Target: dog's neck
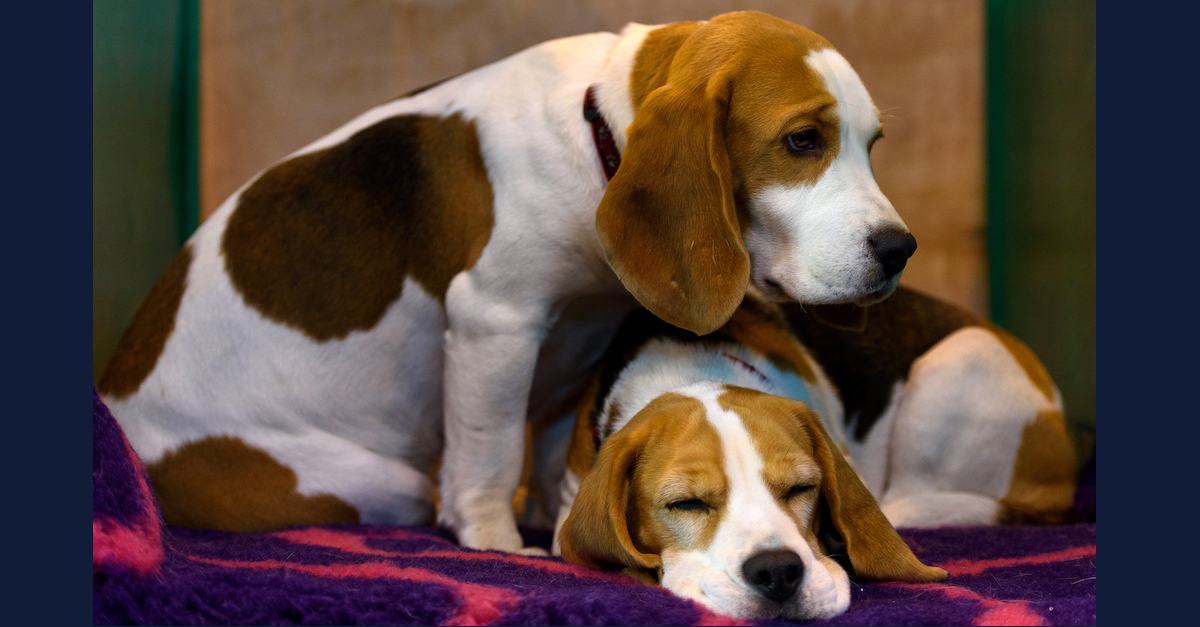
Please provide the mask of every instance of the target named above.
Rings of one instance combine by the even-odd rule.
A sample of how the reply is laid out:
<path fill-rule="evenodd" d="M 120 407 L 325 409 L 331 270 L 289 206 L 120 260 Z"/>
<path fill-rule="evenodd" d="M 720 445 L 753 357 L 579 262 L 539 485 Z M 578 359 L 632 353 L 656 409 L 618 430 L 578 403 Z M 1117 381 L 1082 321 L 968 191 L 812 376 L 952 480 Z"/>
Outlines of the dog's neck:
<path fill-rule="evenodd" d="M 634 111 L 631 93 L 630 79 L 638 52 L 647 35 L 662 25 L 646 25 L 630 23 L 621 31 L 620 36 L 607 61 L 594 82 L 596 101 L 600 112 L 607 121 L 618 149 L 623 155 L 626 147 L 626 130 L 633 123 Z"/>
<path fill-rule="evenodd" d="M 647 343 L 620 373 L 608 394 L 598 420 L 597 439 L 598 443 L 622 428 L 649 403 L 660 396 L 694 384 L 705 383 L 715 386 L 731 385 L 807 401 L 808 391 L 802 379 L 777 367 L 765 356 L 741 344 L 706 342 L 684 343 L 669 339 L 656 339 Z"/>

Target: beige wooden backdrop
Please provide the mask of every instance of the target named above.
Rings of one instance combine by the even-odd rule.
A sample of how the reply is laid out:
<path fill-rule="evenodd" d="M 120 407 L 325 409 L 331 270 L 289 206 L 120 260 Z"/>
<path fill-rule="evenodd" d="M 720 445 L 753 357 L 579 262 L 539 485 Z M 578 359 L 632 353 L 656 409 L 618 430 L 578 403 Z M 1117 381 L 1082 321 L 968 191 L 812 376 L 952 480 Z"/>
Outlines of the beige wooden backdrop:
<path fill-rule="evenodd" d="M 202 3 L 201 65 L 201 210 L 204 217 L 255 173 L 367 109 L 417 87 L 484 65 L 547 39 L 602 30 L 617 31 L 627 22 L 655 23 L 702 19 L 730 10 L 757 9 L 809 27 L 826 37 L 856 68 L 883 114 L 886 137 L 874 149 L 874 167 L 879 183 L 916 236 L 920 246 L 904 273 L 904 282 L 986 315 L 988 309 L 985 246 L 983 100 L 983 0 L 779 0 L 775 1 L 681 0 L 211 0 Z"/>

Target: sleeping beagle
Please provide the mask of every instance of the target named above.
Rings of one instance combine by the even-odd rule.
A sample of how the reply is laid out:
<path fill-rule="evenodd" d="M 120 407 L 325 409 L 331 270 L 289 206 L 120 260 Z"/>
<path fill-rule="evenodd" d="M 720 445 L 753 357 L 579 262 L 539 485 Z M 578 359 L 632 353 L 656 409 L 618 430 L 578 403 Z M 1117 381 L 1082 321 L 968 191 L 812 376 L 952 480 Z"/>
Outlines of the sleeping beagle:
<path fill-rule="evenodd" d="M 756 389 L 807 403 L 896 527 L 933 527 L 946 525 L 1051 524 L 1069 523 L 1077 480 L 1077 462 L 1067 430 L 1061 396 L 1042 363 L 1022 341 L 970 312 L 901 286 L 888 300 L 867 308 L 804 307 L 795 303 L 770 304 L 750 294 L 723 329 L 702 338 L 654 319 L 642 310 L 631 314 L 612 344 L 603 365 L 575 413 L 574 432 L 560 444 L 566 451 L 566 467 L 558 499 L 557 530 L 569 513 L 582 477 L 588 474 L 600 443 L 647 404 L 663 385 L 709 380 Z"/>
<path fill-rule="evenodd" d="M 921 564 L 898 535 L 841 452 L 840 404 L 829 382 L 769 307 L 748 300 L 723 329 L 701 338 L 665 324 L 643 311 L 633 314 L 623 328 L 575 423 L 554 546 L 568 562 L 623 572 L 737 618 L 821 619 L 844 613 L 851 599 L 846 568 L 832 557 L 842 551 L 858 580 L 943 581 L 944 571 Z"/>
<path fill-rule="evenodd" d="M 808 30 L 760 13 L 742 11 L 699 22 L 644 26 L 555 40 L 376 107 L 257 175 L 220 206 L 179 252 L 132 321 L 97 385 L 134 447 L 146 463 L 167 523 L 241 531 L 340 522 L 419 524 L 431 522 L 435 508 L 430 472 L 440 463 L 438 520 L 470 548 L 522 550 L 510 502 L 520 478 L 525 420 L 562 412 L 579 394 L 621 319 L 637 302 L 676 326 L 704 335 L 726 323 L 750 284 L 773 296 L 808 303 L 874 303 L 891 294 L 916 243 L 872 177 L 868 150 L 882 134 L 877 110 L 853 69 L 824 39 Z"/>

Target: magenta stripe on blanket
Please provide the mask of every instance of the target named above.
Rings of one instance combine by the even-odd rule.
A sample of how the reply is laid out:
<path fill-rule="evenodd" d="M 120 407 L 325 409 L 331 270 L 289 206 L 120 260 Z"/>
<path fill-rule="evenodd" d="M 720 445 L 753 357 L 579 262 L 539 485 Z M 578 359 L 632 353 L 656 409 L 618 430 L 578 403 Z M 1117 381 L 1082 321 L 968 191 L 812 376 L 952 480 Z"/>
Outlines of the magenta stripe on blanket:
<path fill-rule="evenodd" d="M 143 575 L 156 572 L 164 557 L 161 515 L 151 491 L 145 469 L 106 406 L 101 402 L 97 389 L 93 386 L 93 573 L 105 568 L 126 568 Z"/>
<path fill-rule="evenodd" d="M 449 589 L 461 600 L 462 606 L 442 624 L 449 625 L 486 625 L 501 617 L 505 611 L 521 599 L 515 592 L 502 588 L 461 582 L 421 568 L 399 567 L 389 562 L 371 562 L 359 564 L 309 565 L 271 560 L 255 562 L 244 562 L 210 559 L 188 555 L 183 555 L 188 559 L 225 568 L 259 570 L 286 570 L 306 573 L 319 577 L 340 579 L 355 578 L 375 579 L 386 578 L 421 583 L 429 583 L 444 586 Z"/>
<path fill-rule="evenodd" d="M 578 577 L 597 578 L 628 585 L 637 585 L 636 581 L 623 576 L 585 568 L 562 562 L 531 558 L 513 554 L 490 552 L 465 553 L 456 546 L 447 550 L 423 550 L 417 553 L 386 551 L 369 547 L 365 543 L 372 536 L 357 536 L 345 532 L 318 528 L 308 528 L 274 533 L 275 536 L 297 544 L 328 547 L 351 553 L 391 557 L 443 558 L 501 562 L 535 568 L 547 571 L 572 575 Z"/>
<path fill-rule="evenodd" d="M 999 568 L 1023 565 L 1041 564 L 1072 559 L 1078 559 L 1095 556 L 1096 552 L 1095 544 L 1043 554 L 1025 556 L 1017 558 L 1007 558 L 987 560 L 957 560 L 936 565 L 945 570 L 952 576 L 965 575 L 976 575 L 990 568 Z"/>

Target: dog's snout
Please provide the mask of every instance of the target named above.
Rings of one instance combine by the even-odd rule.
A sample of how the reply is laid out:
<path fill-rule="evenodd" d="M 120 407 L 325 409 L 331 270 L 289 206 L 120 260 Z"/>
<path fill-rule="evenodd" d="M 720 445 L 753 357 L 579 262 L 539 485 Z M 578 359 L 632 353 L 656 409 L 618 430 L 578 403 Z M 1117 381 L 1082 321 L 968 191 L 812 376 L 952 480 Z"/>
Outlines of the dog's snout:
<path fill-rule="evenodd" d="M 908 259 L 917 248 L 917 243 L 914 237 L 908 231 L 892 227 L 885 227 L 876 230 L 869 239 L 870 244 L 873 252 L 882 265 L 885 275 L 890 278 L 903 270 Z"/>
<path fill-rule="evenodd" d="M 775 602 L 783 602 L 793 596 L 804 574 L 805 568 L 799 554 L 787 549 L 760 552 L 745 561 L 742 568 L 744 578 L 758 593 Z"/>

